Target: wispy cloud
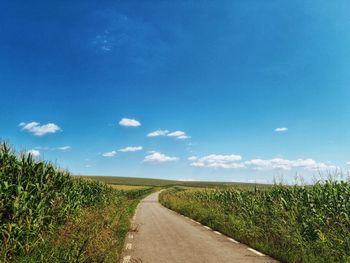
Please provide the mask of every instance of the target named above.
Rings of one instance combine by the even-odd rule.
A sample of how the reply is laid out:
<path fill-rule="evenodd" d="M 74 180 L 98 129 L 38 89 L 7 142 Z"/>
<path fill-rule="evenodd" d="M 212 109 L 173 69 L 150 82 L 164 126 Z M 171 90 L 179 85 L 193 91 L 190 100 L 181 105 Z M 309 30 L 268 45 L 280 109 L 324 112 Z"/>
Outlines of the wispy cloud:
<path fill-rule="evenodd" d="M 100 47 L 102 51 L 107 52 L 111 51 L 114 45 L 114 43 L 113 39 L 111 39 L 110 35 L 110 31 L 108 30 L 106 30 L 100 34 L 96 36 L 93 42 L 94 45 Z"/>
<path fill-rule="evenodd" d="M 38 146 L 34 148 L 34 149 L 46 151 L 61 151 L 66 152 L 71 150 L 72 148 L 71 146 L 65 145 L 67 146 L 54 147 L 50 148 L 52 147 L 42 146 Z"/>
<path fill-rule="evenodd" d="M 138 120 L 126 118 L 122 118 L 119 122 L 119 125 L 127 127 L 137 127 L 141 126 L 141 124 Z"/>
<path fill-rule="evenodd" d="M 278 132 L 287 132 L 288 130 L 288 128 L 284 127 L 281 127 L 277 128 L 273 131 Z"/>
<path fill-rule="evenodd" d="M 113 157 L 117 154 L 117 152 L 113 150 L 114 151 L 107 152 L 102 154 L 103 157 L 110 157 L 108 158 Z"/>
<path fill-rule="evenodd" d="M 166 155 L 159 152 L 153 151 L 149 152 L 149 156 L 148 154 L 144 159 L 144 162 L 165 162 L 176 161 L 180 159 L 178 157 L 174 157 L 166 156 Z"/>
<path fill-rule="evenodd" d="M 185 132 L 181 131 L 177 131 L 171 132 L 168 130 L 163 130 L 159 129 L 159 130 L 154 131 L 148 134 L 147 137 L 156 137 L 165 136 L 172 137 L 178 139 L 189 139 L 190 137 Z"/>
<path fill-rule="evenodd" d="M 62 151 L 68 151 L 72 149 L 72 147 L 70 146 L 60 146 L 62 147 L 58 147 L 55 149 Z"/>
<path fill-rule="evenodd" d="M 50 133 L 55 133 L 62 130 L 61 129 L 58 125 L 57 125 L 53 123 L 43 124 L 45 125 L 39 125 L 41 124 L 37 122 L 33 122 L 27 123 L 22 122 L 18 125 L 23 128 L 21 129 L 31 133 L 36 136 L 43 136 Z"/>
<path fill-rule="evenodd" d="M 147 136 L 148 137 L 154 137 L 165 136 L 170 132 L 167 130 L 162 130 L 160 129 L 149 133 Z"/>
<path fill-rule="evenodd" d="M 312 170 L 329 170 L 336 169 L 337 167 L 333 165 L 329 165 L 321 162 L 317 162 L 311 158 L 307 159 L 302 159 L 290 160 L 279 158 L 273 158 L 275 159 L 270 159 L 266 160 L 262 159 L 254 159 L 250 161 L 246 161 L 245 164 L 248 167 L 250 167 L 257 170 L 275 170 L 273 169 L 282 170 L 290 170 L 294 168 L 298 168 Z"/>
<path fill-rule="evenodd" d="M 166 61 L 167 55 L 171 50 L 171 44 L 168 43 L 158 26 L 152 24 L 150 21 L 146 21 L 137 16 L 126 15 L 109 9 L 108 12 L 102 12 L 97 19 L 102 19 L 104 27 L 98 31 L 90 31 L 94 34 L 91 38 L 91 47 L 99 53 L 107 55 L 112 53 L 115 56 L 121 56 L 126 52 L 129 54 L 128 59 L 124 62 L 128 65 L 137 65 L 140 70 L 147 71 L 156 69 Z"/>
<path fill-rule="evenodd" d="M 182 131 L 174 131 L 176 132 L 172 132 L 167 135 L 167 136 L 172 137 L 174 137 L 178 139 L 188 139 L 191 137 L 189 136 L 184 132 Z"/>
<path fill-rule="evenodd" d="M 198 160 L 198 157 L 194 156 L 192 156 L 187 159 L 190 161 L 194 161 Z"/>
<path fill-rule="evenodd" d="M 199 167 L 218 168 L 230 169 L 237 168 L 244 168 L 244 164 L 240 162 L 238 162 L 242 160 L 242 156 L 233 154 L 231 155 L 220 155 L 213 154 L 202 157 L 199 157 L 193 156 L 187 159 L 192 161 L 191 166 Z"/>
<path fill-rule="evenodd" d="M 30 149 L 32 150 L 27 151 L 27 154 L 29 154 L 33 156 L 33 157 L 37 157 L 41 155 L 39 154 L 41 154 L 39 150 L 34 149 Z"/>
<path fill-rule="evenodd" d="M 142 146 L 138 146 L 134 147 L 135 146 L 129 146 L 131 147 L 127 147 L 122 149 L 117 150 L 120 152 L 133 152 L 142 151 L 143 149 L 143 147 Z"/>
<path fill-rule="evenodd" d="M 46 147 L 38 146 L 33 149 L 42 150 L 48 150 L 51 148 L 44 146 Z"/>

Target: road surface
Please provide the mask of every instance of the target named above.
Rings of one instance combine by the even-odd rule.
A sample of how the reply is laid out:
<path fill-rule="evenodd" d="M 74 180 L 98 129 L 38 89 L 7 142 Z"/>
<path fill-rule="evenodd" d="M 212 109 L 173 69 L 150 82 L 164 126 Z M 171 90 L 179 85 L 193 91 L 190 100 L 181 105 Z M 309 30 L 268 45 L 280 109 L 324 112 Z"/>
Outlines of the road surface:
<path fill-rule="evenodd" d="M 132 229 L 127 236 L 121 262 L 124 263 L 140 262 L 145 263 L 191 263 L 252 262 L 256 263 L 269 262 L 278 262 L 271 258 L 259 253 L 236 241 L 209 229 L 160 205 L 158 201 L 158 196 L 159 192 L 150 195 L 141 201 L 139 205 L 133 220 Z"/>

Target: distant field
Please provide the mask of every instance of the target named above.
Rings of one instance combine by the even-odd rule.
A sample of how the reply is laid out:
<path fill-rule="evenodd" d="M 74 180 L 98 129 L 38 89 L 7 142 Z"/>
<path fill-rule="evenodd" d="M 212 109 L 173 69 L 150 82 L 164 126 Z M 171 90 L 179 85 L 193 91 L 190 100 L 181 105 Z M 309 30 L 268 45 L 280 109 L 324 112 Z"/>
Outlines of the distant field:
<path fill-rule="evenodd" d="M 192 182 L 184 181 L 169 180 L 159 179 L 146 178 L 128 177 L 106 176 L 83 176 L 81 177 L 96 180 L 104 182 L 108 184 L 117 185 L 121 185 L 144 186 L 152 186 L 165 187 L 176 186 L 199 187 L 230 187 L 234 187 L 234 186 L 242 188 L 252 188 L 257 187 L 261 188 L 268 187 L 271 185 L 249 183 L 227 182 L 220 182 L 198 181 L 190 181 Z"/>
<path fill-rule="evenodd" d="M 114 189 L 119 190 L 140 190 L 148 188 L 147 186 L 130 185 L 117 185 L 113 184 L 110 186 Z"/>

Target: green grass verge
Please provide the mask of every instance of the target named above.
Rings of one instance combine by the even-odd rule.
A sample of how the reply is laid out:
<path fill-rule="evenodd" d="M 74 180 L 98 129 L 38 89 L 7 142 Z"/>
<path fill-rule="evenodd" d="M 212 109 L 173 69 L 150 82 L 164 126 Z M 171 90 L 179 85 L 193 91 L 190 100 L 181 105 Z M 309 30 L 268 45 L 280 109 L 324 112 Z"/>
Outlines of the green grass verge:
<path fill-rule="evenodd" d="M 15 259 L 15 262 L 30 262 L 34 263 L 39 262 L 107 262 L 119 262 L 125 238 L 130 226 L 130 220 L 134 213 L 137 205 L 143 196 L 139 196 L 136 200 L 125 197 L 108 205 L 85 209 L 76 217 L 69 220 L 53 234 L 45 237 L 44 242 L 34 251 L 28 255 L 22 256 Z M 149 193 L 149 191 L 143 194 Z"/>

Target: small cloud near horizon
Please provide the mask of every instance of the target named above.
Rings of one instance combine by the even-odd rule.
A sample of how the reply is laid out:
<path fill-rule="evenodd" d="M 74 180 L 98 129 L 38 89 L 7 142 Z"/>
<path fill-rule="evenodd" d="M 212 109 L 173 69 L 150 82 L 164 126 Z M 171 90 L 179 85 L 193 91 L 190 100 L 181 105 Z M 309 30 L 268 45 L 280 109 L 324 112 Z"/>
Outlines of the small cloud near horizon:
<path fill-rule="evenodd" d="M 192 162 L 190 166 L 198 167 L 217 168 L 232 169 L 239 168 L 243 168 L 245 167 L 243 163 L 239 162 L 243 158 L 239 155 L 234 154 L 228 155 L 222 155 L 213 154 L 201 157 L 193 156 L 188 158 L 188 160 Z"/>
<path fill-rule="evenodd" d="M 171 132 L 168 130 L 163 130 L 159 129 L 157 130 L 152 132 L 148 134 L 147 133 L 147 137 L 158 137 L 163 136 L 172 137 L 178 139 L 187 139 L 192 138 L 185 133 L 186 132 L 181 131 L 177 131 Z"/>
<path fill-rule="evenodd" d="M 131 146 L 117 150 L 120 152 L 133 152 L 142 151 L 143 149 L 143 147 L 142 146 L 138 146 L 134 147 L 135 146 Z"/>
<path fill-rule="evenodd" d="M 148 155 L 144 158 L 143 162 L 165 162 L 176 161 L 180 159 L 177 157 L 166 156 L 166 155 L 156 151 L 150 151 Z"/>
<path fill-rule="evenodd" d="M 114 157 L 117 153 L 117 152 L 113 150 L 114 151 L 107 152 L 102 154 L 103 157 L 109 157 L 107 158 Z"/>
<path fill-rule="evenodd" d="M 170 133 L 166 136 L 173 137 L 174 137 L 178 139 L 188 139 L 191 137 L 189 136 L 184 132 L 182 131 L 176 131 L 171 133 Z"/>
<path fill-rule="evenodd" d="M 147 133 L 147 137 L 153 137 L 166 136 L 169 132 L 168 130 L 164 130 L 158 129 L 158 130 L 151 132 L 148 134 Z"/>
<path fill-rule="evenodd" d="M 281 128 L 277 128 L 273 131 L 278 132 L 287 132 L 288 130 L 288 128 L 284 127 L 279 127 Z"/>
<path fill-rule="evenodd" d="M 137 120 L 135 119 L 123 118 L 119 121 L 119 125 L 127 127 L 137 127 L 141 126 L 141 123 Z"/>

